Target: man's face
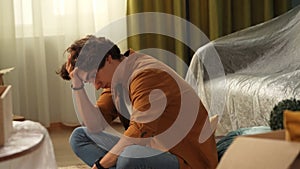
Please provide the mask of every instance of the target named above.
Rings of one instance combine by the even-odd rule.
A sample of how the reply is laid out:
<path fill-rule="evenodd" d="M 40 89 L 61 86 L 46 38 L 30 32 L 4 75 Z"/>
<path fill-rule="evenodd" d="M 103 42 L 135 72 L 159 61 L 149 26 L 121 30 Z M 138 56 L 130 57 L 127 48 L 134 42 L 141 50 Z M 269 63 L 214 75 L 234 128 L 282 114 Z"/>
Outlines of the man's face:
<path fill-rule="evenodd" d="M 109 88 L 111 87 L 111 83 L 113 75 L 116 69 L 120 62 L 121 61 L 115 60 L 113 60 L 110 55 L 109 57 L 106 58 L 106 61 L 104 67 L 100 68 L 97 73 L 96 76 L 95 80 L 94 85 L 97 90 L 101 88 Z"/>
<path fill-rule="evenodd" d="M 97 73 L 97 70 L 95 69 L 89 72 L 81 71 L 78 73 L 80 77 L 84 83 L 92 83 L 95 87 L 96 90 L 99 90 L 101 88 L 110 88 L 111 80 L 110 74 L 109 73 L 105 67 L 102 67 Z"/>
<path fill-rule="evenodd" d="M 97 90 L 101 88 L 110 88 L 111 84 L 112 75 L 110 69 L 108 69 L 105 65 L 103 68 L 99 69 L 99 70 L 96 75 L 96 77 L 94 83 L 95 89 Z"/>
<path fill-rule="evenodd" d="M 97 70 L 95 69 L 89 72 L 84 71 L 80 70 L 78 70 L 78 75 L 81 80 L 85 83 L 94 83 L 96 76 Z"/>

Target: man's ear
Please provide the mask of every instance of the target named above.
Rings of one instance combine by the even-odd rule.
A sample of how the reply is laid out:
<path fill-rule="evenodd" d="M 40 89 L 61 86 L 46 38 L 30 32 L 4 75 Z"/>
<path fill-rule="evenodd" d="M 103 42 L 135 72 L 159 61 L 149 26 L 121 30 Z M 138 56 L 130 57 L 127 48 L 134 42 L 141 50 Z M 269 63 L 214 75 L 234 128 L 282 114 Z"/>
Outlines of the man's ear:
<path fill-rule="evenodd" d="M 106 59 L 106 60 L 110 65 L 112 63 L 112 59 L 113 60 L 111 55 L 108 55 Z"/>

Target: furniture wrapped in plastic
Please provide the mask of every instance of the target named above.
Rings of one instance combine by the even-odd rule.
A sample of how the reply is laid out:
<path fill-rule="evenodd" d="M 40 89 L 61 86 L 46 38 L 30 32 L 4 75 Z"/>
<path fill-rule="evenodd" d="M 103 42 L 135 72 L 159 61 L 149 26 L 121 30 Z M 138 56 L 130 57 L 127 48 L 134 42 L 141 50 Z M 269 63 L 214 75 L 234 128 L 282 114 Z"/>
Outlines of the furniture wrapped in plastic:
<path fill-rule="evenodd" d="M 191 62 L 186 79 L 195 89 L 209 111 L 210 116 L 217 114 L 219 115 L 219 123 L 216 132 L 217 135 L 223 135 L 231 131 L 241 128 L 256 126 L 268 126 L 271 111 L 275 105 L 282 100 L 292 98 L 300 99 L 300 5 L 282 15 L 263 23 L 245 29 L 217 39 L 203 46 L 196 51 Z"/>

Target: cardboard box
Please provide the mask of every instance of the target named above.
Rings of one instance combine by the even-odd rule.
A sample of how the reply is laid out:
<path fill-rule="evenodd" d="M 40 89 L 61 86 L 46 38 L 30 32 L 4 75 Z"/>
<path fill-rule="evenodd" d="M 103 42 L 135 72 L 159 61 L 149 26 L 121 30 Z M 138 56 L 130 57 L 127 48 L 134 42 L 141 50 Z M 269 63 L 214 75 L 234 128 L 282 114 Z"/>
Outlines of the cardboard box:
<path fill-rule="evenodd" d="M 0 69 L 0 85 L 4 85 L 3 75 L 13 70 L 14 68 L 15 67 L 10 67 L 12 68 Z"/>
<path fill-rule="evenodd" d="M 0 74 L 0 85 L 4 85 L 3 74 Z"/>
<path fill-rule="evenodd" d="M 285 141 L 285 130 L 280 130 L 261 134 L 251 135 L 245 136 L 241 136 L 237 137 L 229 147 L 223 156 L 217 168 L 218 169 L 300 169 L 300 142 L 295 142 Z"/>
<path fill-rule="evenodd" d="M 8 139 L 11 135 L 13 127 L 12 126 L 12 121 L 13 117 L 12 110 L 12 98 L 11 87 L 10 85 L 8 86 L 0 86 L 0 146 L 2 146 L 6 143 Z"/>

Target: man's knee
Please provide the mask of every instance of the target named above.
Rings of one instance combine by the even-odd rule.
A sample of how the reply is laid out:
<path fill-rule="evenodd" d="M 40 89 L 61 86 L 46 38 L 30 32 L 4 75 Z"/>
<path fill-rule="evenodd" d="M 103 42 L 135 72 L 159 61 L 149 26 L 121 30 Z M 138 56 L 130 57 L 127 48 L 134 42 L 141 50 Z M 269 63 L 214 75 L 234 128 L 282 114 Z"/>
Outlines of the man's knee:
<path fill-rule="evenodd" d="M 84 141 L 85 140 L 87 139 L 87 136 L 83 127 L 79 127 L 75 129 L 74 129 L 70 136 L 69 141 L 70 144 L 72 149 L 73 149 L 74 153 L 76 150 Z"/>
<path fill-rule="evenodd" d="M 74 129 L 71 134 L 69 140 L 70 144 L 72 142 L 76 142 L 81 140 L 86 137 L 85 131 L 83 127 L 78 127 Z"/>

